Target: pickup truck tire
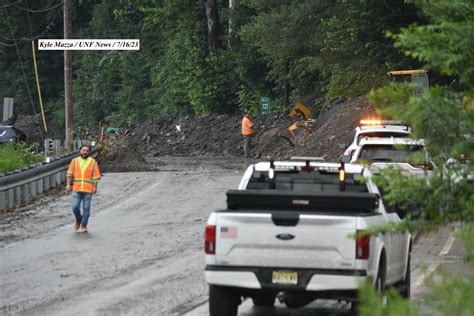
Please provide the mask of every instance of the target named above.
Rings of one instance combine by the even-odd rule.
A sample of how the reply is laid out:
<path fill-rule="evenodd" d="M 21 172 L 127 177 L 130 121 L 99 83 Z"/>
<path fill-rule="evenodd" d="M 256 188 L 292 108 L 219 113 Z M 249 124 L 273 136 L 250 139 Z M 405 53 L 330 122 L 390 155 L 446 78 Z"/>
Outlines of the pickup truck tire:
<path fill-rule="evenodd" d="M 411 284 L 411 256 L 409 253 L 407 263 L 407 268 L 405 277 L 404 282 L 403 280 L 401 284 L 402 290 L 400 291 L 400 295 L 405 298 L 410 298 L 411 294 L 411 288 L 410 290 Z"/>
<path fill-rule="evenodd" d="M 229 316 L 236 316 L 240 302 L 240 296 L 228 288 L 219 286 L 211 285 L 209 287 L 209 316 L 222 316 L 224 315 Z"/>
<path fill-rule="evenodd" d="M 383 252 L 379 263 L 377 274 L 375 281 L 375 289 L 377 293 L 382 294 L 385 290 L 385 279 L 386 275 L 385 256 Z"/>
<path fill-rule="evenodd" d="M 275 295 L 272 293 L 260 293 L 262 294 L 258 294 L 253 297 L 252 298 L 253 302 L 255 306 L 264 306 L 269 307 L 274 306 L 275 300 L 276 295 Z"/>

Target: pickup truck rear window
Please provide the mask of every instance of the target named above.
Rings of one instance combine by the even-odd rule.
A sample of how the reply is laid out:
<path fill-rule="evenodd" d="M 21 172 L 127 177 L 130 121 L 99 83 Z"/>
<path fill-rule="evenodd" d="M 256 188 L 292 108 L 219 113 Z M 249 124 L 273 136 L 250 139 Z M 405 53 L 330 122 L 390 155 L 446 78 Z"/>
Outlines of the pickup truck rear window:
<path fill-rule="evenodd" d="M 399 162 L 406 163 L 404 162 L 423 161 L 426 159 L 423 147 L 424 146 L 414 145 L 364 145 L 361 151 L 359 159 L 370 162 Z"/>

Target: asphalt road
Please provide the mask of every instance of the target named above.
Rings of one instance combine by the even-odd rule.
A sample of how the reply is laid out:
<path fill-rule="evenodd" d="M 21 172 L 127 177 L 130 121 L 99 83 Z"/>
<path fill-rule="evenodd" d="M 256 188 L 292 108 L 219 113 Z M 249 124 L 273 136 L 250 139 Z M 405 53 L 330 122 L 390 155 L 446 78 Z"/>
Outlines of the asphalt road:
<path fill-rule="evenodd" d="M 70 195 L 62 194 L 38 201 L 33 205 L 12 213 L 0 214 L 0 314 L 37 315 L 207 315 L 207 287 L 204 278 L 203 233 L 208 215 L 211 211 L 225 206 L 225 190 L 237 187 L 244 165 L 240 162 L 222 162 L 223 168 L 216 169 L 210 164 L 184 164 L 172 165 L 168 162 L 162 164 L 162 172 L 122 173 L 106 174 L 100 184 L 98 194 L 93 198 L 89 234 L 76 233 L 73 228 L 74 219 L 70 210 Z M 448 263 L 453 271 L 464 271 L 461 265 L 463 249 L 452 233 L 452 227 L 444 227 L 439 231 L 421 236 L 414 248 L 412 270 L 414 283 L 412 289 L 415 301 L 420 299 L 424 291 L 423 280 L 427 276 L 423 266 L 436 269 L 439 265 Z M 330 301 L 317 302 L 301 310 L 290 311 L 280 304 L 274 309 L 258 310 L 246 300 L 239 310 L 239 315 L 308 315 L 319 314 L 346 315 L 347 306 Z"/>
<path fill-rule="evenodd" d="M 92 200 L 92 213 L 87 234 L 75 232 L 73 228 L 74 219 L 70 210 L 70 195 L 65 195 L 42 202 L 24 211 L 0 216 L 0 314 L 51 315 L 92 315 L 142 314 L 165 315 L 178 314 L 205 300 L 207 295 L 207 287 L 204 281 L 203 234 L 208 215 L 211 211 L 225 206 L 225 190 L 237 187 L 241 175 L 238 171 L 222 170 L 211 171 L 192 167 L 190 171 L 169 171 L 150 173 L 124 173 L 106 174 L 100 184 L 98 193 Z"/>

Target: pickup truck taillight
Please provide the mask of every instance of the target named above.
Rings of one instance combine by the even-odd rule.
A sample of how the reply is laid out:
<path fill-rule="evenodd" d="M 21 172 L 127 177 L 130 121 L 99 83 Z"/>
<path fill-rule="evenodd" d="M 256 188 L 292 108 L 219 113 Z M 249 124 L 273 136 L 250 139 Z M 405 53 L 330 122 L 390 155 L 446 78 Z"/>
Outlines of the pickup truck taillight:
<path fill-rule="evenodd" d="M 206 225 L 205 236 L 205 253 L 208 254 L 215 254 L 215 242 L 216 230 L 216 226 L 214 225 L 208 225 L 207 227 Z"/>
<path fill-rule="evenodd" d="M 369 258 L 370 248 L 370 235 L 365 235 L 359 236 L 364 231 L 358 230 L 356 236 L 357 234 L 356 241 L 356 259 L 367 259 Z"/>

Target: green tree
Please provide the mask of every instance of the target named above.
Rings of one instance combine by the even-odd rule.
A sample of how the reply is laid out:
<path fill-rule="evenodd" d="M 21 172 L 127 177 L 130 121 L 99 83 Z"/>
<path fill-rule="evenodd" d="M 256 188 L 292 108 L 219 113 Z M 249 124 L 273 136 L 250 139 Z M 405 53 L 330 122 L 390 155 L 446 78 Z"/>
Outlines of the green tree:
<path fill-rule="evenodd" d="M 474 251 L 474 186 L 468 182 L 468 176 L 474 174 L 472 164 L 463 165 L 459 163 L 449 166 L 443 165 L 447 158 L 472 157 L 474 153 L 474 143 L 472 132 L 474 128 L 474 114 L 472 103 L 474 84 L 472 51 L 474 47 L 474 23 L 472 15 L 474 8 L 471 0 L 450 1 L 446 0 L 412 1 L 421 8 L 432 23 L 425 25 L 412 25 L 404 29 L 398 34 L 391 34 L 396 46 L 402 48 L 407 55 L 425 63 L 428 68 L 442 75 L 454 77 L 460 83 L 447 86 L 434 85 L 419 98 L 409 97 L 409 87 L 393 84 L 378 90 L 370 96 L 371 101 L 384 117 L 391 117 L 407 121 L 413 127 L 416 138 L 424 138 L 439 167 L 429 181 L 405 177 L 396 172 L 386 173 L 389 195 L 389 199 L 402 204 L 414 199 L 421 207 L 421 216 L 416 220 L 407 220 L 402 227 L 421 228 L 431 228 L 437 225 L 453 222 L 464 222 L 462 234 L 468 254 L 467 259 L 471 264 Z M 432 291 L 429 295 L 432 307 L 442 315 L 473 315 L 474 307 L 469 297 L 473 292 L 473 276 L 462 278 L 442 272 L 442 282 L 431 284 Z M 374 315 L 375 308 L 368 310 L 367 306 L 361 310 L 363 315 Z M 416 315 L 416 311 L 411 310 L 404 315 Z M 388 313 L 384 311 L 376 314 L 381 316 Z M 396 307 L 392 313 L 396 316 Z"/>

